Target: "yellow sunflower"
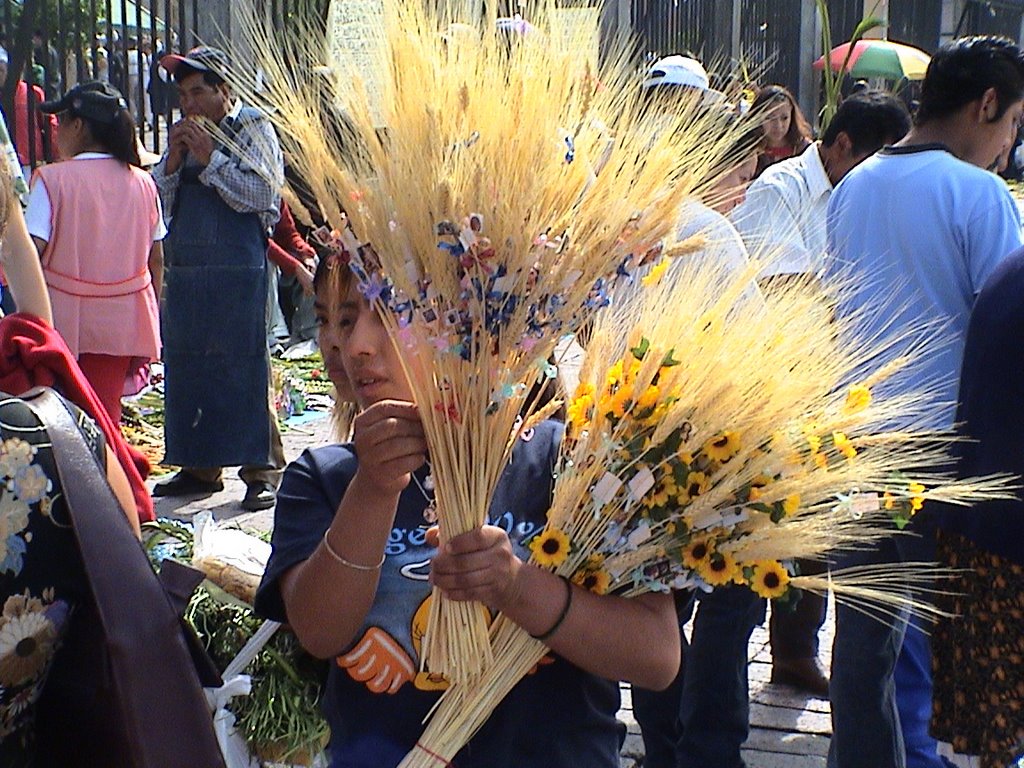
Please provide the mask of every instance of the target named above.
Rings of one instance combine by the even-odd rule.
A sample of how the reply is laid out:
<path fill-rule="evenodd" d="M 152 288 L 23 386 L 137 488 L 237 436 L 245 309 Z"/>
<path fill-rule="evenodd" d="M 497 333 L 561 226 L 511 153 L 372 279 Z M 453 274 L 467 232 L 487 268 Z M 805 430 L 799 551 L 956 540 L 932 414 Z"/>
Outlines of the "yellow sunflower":
<path fill-rule="evenodd" d="M 856 414 L 866 409 L 870 404 L 872 400 L 871 390 L 867 387 L 863 385 L 854 385 L 849 389 L 844 403 L 843 410 L 846 414 Z"/>
<path fill-rule="evenodd" d="M 768 599 L 780 598 L 787 591 L 790 577 L 787 571 L 778 561 L 757 561 L 753 567 L 753 577 L 750 587 L 759 596 Z"/>
<path fill-rule="evenodd" d="M 857 455 L 857 451 L 852 442 L 846 434 L 842 432 L 834 431 L 832 434 L 833 443 L 836 449 L 846 458 L 850 460 L 854 459 Z"/>
<path fill-rule="evenodd" d="M 570 539 L 564 532 L 554 528 L 547 528 L 531 540 L 530 547 L 535 563 L 543 567 L 556 567 L 564 561 L 570 552 Z"/>
<path fill-rule="evenodd" d="M 761 499 L 763 489 L 769 485 L 772 481 L 770 477 L 763 475 L 758 475 L 751 483 L 748 499 L 751 502 L 755 502 Z"/>
<path fill-rule="evenodd" d="M 731 431 L 724 431 L 719 435 L 706 442 L 703 447 L 704 453 L 711 459 L 723 463 L 727 462 L 738 453 L 741 448 L 741 442 L 739 433 Z"/>
<path fill-rule="evenodd" d="M 609 369 L 607 375 L 606 383 L 609 389 L 621 384 L 624 383 L 624 373 L 622 360 L 620 359 L 613 364 Z"/>
<path fill-rule="evenodd" d="M 602 396 L 598 405 L 600 413 L 606 416 L 612 416 L 620 419 L 625 415 L 626 409 L 626 405 L 630 398 L 629 388 L 624 385 L 619 385 L 615 391 L 606 391 Z"/>
<path fill-rule="evenodd" d="M 582 430 L 589 422 L 592 415 L 592 409 L 594 405 L 595 388 L 590 382 L 581 382 L 577 389 L 575 396 L 568 406 L 567 413 L 567 420 L 572 430 L 577 431 Z"/>
<path fill-rule="evenodd" d="M 611 582 L 611 577 L 609 573 L 602 569 L 597 570 L 582 570 L 573 575 L 572 582 L 596 594 L 602 595 L 607 592 Z"/>
<path fill-rule="evenodd" d="M 637 399 L 637 406 L 638 410 L 643 411 L 655 408 L 658 403 L 660 395 L 660 390 L 658 386 L 651 384 Z"/>
<path fill-rule="evenodd" d="M 801 498 L 799 494 L 792 494 L 783 501 L 783 510 L 786 516 L 790 516 L 796 513 L 800 506 L 801 502 Z"/>
<path fill-rule="evenodd" d="M 674 475 L 670 472 L 664 472 L 659 481 L 643 500 L 644 505 L 648 507 L 663 507 L 668 505 L 670 501 L 677 497 L 679 490 L 676 485 Z"/>
<path fill-rule="evenodd" d="M 683 563 L 686 567 L 698 571 L 702 564 L 708 560 L 713 552 L 713 541 L 706 537 L 696 537 L 689 542 L 683 549 L 682 553 Z"/>
<path fill-rule="evenodd" d="M 692 471 L 688 473 L 685 483 L 677 489 L 677 500 L 680 505 L 686 505 L 699 496 L 707 492 L 709 485 L 709 481 L 707 475 L 702 472 Z"/>
<path fill-rule="evenodd" d="M 737 574 L 741 572 L 740 566 L 731 554 L 720 552 L 715 552 L 697 568 L 700 577 L 710 586 L 723 586 L 733 581 Z"/>

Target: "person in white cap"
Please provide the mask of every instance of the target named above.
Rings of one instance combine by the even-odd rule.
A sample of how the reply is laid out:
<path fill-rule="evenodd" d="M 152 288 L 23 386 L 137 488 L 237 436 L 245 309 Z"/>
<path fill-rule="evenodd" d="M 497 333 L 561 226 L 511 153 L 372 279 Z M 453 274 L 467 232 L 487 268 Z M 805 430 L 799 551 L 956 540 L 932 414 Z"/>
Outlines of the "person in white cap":
<path fill-rule="evenodd" d="M 682 662 L 678 675 L 669 688 L 656 692 L 633 687 L 633 706 L 645 746 L 644 768 L 741 768 L 741 747 L 749 733 L 749 692 L 747 682 L 747 648 L 753 627 L 764 620 L 764 602 L 746 588 L 734 586 L 695 596 L 688 591 L 674 594 L 680 629 L 695 612 L 691 641 L 680 631 Z M 750 262 L 744 243 L 725 216 L 744 198 L 746 185 L 754 175 L 762 134 L 760 123 L 750 121 L 716 168 L 709 170 L 708 179 L 715 179 L 714 209 L 694 199 L 685 202 L 678 214 L 677 236 L 680 240 L 699 234 L 708 240 L 705 249 L 691 257 L 714 261 L 724 271 L 743 270 Z M 692 57 L 674 54 L 654 62 L 642 84 L 654 108 L 662 111 L 695 109 L 719 115 L 721 131 L 735 130 L 736 121 L 721 93 L 711 90 L 706 69 Z M 751 284 L 749 298 L 751 310 L 764 302 L 756 286 Z M 704 130 L 710 130 L 715 121 L 705 121 Z"/>
<path fill-rule="evenodd" d="M 710 78 L 704 66 L 697 60 L 689 56 L 678 54 L 674 54 L 657 60 L 651 67 L 642 86 L 646 89 L 666 86 L 671 87 L 689 87 L 703 92 L 710 90 Z"/>

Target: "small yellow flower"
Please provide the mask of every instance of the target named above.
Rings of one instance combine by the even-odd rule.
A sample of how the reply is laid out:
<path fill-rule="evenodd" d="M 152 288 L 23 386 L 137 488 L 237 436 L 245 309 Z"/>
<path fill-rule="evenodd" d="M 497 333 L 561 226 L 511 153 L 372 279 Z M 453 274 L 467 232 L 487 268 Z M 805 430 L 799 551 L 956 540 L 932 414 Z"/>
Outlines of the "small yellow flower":
<path fill-rule="evenodd" d="M 669 266 L 669 259 L 663 259 L 653 266 L 648 274 L 640 279 L 643 287 L 649 287 L 658 283 Z"/>
<path fill-rule="evenodd" d="M 792 494 L 783 501 L 783 511 L 786 516 L 790 516 L 796 513 L 800 506 L 801 502 L 801 498 L 799 494 Z"/>
<path fill-rule="evenodd" d="M 652 490 L 648 493 L 644 499 L 644 504 L 649 507 L 663 507 L 668 505 L 677 495 L 678 491 L 673 474 L 670 472 L 664 472 L 659 481 Z"/>
<path fill-rule="evenodd" d="M 607 592 L 611 582 L 611 577 L 609 573 L 601 568 L 597 570 L 582 570 L 573 575 L 572 582 L 598 595 L 602 595 Z"/>
<path fill-rule="evenodd" d="M 684 548 L 682 552 L 683 563 L 688 569 L 697 570 L 706 562 L 713 552 L 713 543 L 708 537 L 695 537 Z"/>
<path fill-rule="evenodd" d="M 772 482 L 772 479 L 764 475 L 759 475 L 752 480 L 750 488 L 748 500 L 751 502 L 757 502 L 762 496 L 762 490 Z"/>
<path fill-rule="evenodd" d="M 694 499 L 707 492 L 709 486 L 709 482 L 706 474 L 702 472 L 696 472 L 692 471 L 688 473 L 686 481 L 682 487 L 678 488 L 677 497 L 677 501 L 682 505 L 688 504 Z"/>
<path fill-rule="evenodd" d="M 811 453 L 816 454 L 821 448 L 822 443 L 821 439 L 818 435 L 811 433 L 807 433 L 806 437 Z"/>
<path fill-rule="evenodd" d="M 857 451 L 852 442 L 845 433 L 834 431 L 832 434 L 833 443 L 835 447 L 843 456 L 849 460 L 854 459 L 857 455 Z"/>
<path fill-rule="evenodd" d="M 607 384 L 609 389 L 622 384 L 624 380 L 623 368 L 623 364 L 622 360 L 617 360 L 609 369 L 607 375 Z"/>
<path fill-rule="evenodd" d="M 818 468 L 824 471 L 828 471 L 828 460 L 826 455 L 822 453 L 813 453 L 813 459 L 815 463 Z"/>
<path fill-rule="evenodd" d="M 920 511 L 923 506 L 924 500 L 923 495 L 925 491 L 925 487 L 923 484 L 916 482 L 911 482 L 908 487 L 911 496 L 910 500 L 912 512 Z"/>
<path fill-rule="evenodd" d="M 621 385 L 615 392 L 608 392 L 602 396 L 598 405 L 600 413 L 608 417 L 623 418 L 626 411 L 626 405 L 630 398 L 627 387 Z"/>
<path fill-rule="evenodd" d="M 552 528 L 547 528 L 531 541 L 530 546 L 534 562 L 543 567 L 556 567 L 564 561 L 570 552 L 570 541 L 568 536 L 560 530 Z"/>
<path fill-rule="evenodd" d="M 711 586 L 722 586 L 733 581 L 737 574 L 741 572 L 740 566 L 731 554 L 716 551 L 699 566 L 697 570 L 701 578 Z"/>
<path fill-rule="evenodd" d="M 854 385 L 848 391 L 843 409 L 846 414 L 856 414 L 866 409 L 870 404 L 872 400 L 871 390 L 867 387 L 862 385 Z"/>
<path fill-rule="evenodd" d="M 740 451 L 741 447 L 741 442 L 739 433 L 730 431 L 724 431 L 719 435 L 706 442 L 703 447 L 704 452 L 710 458 L 721 463 L 726 463 Z"/>
<path fill-rule="evenodd" d="M 692 454 L 688 452 L 684 451 L 680 451 L 677 455 L 679 462 L 686 465 L 692 465 L 694 458 Z"/>
<path fill-rule="evenodd" d="M 582 430 L 589 422 L 592 416 L 592 410 L 594 403 L 595 388 L 590 382 L 581 382 L 577 389 L 576 394 L 567 409 L 567 420 L 571 428 L 575 431 Z"/>
<path fill-rule="evenodd" d="M 652 409 L 657 405 L 660 395 L 660 389 L 655 385 L 651 385 L 637 398 L 637 408 L 641 411 Z"/>
<path fill-rule="evenodd" d="M 895 498 L 890 492 L 886 491 L 883 495 L 883 504 L 884 508 L 888 511 L 892 511 L 895 506 Z"/>
<path fill-rule="evenodd" d="M 753 567 L 753 574 L 751 589 L 760 597 L 771 599 L 780 597 L 787 591 L 790 578 L 785 568 L 778 561 L 757 561 Z"/>

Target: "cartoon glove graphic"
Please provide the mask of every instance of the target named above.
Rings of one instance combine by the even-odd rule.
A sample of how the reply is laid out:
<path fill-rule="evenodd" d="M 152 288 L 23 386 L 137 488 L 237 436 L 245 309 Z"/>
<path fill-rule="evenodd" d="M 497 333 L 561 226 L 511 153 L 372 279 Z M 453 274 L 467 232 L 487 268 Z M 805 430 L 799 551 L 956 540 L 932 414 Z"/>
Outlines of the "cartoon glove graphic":
<path fill-rule="evenodd" d="M 335 659 L 338 666 L 346 670 L 353 679 L 364 683 L 372 692 L 394 694 L 407 682 L 414 678 L 416 671 L 411 658 L 395 639 L 378 627 L 370 627 L 350 652 Z"/>

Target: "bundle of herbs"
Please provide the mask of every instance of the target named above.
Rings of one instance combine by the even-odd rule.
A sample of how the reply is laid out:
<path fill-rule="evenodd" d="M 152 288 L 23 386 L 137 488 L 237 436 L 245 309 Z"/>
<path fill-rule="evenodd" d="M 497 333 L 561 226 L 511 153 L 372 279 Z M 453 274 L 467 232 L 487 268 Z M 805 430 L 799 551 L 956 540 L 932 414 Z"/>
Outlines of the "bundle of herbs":
<path fill-rule="evenodd" d="M 254 756 L 268 762 L 310 765 L 327 743 L 329 729 L 321 714 L 319 706 L 326 677 L 326 662 L 314 658 L 304 651 L 292 632 L 284 626 L 275 633 L 245 670 L 253 682 L 249 695 L 231 699 L 230 708 L 236 719 L 235 726 Z M 264 623 L 249 605 L 226 592 L 208 579 L 195 591 L 184 616 L 195 630 L 219 670 L 225 669 Z M 194 532 L 189 524 L 163 519 L 143 526 L 145 547 L 156 570 L 167 557 L 191 563 Z"/>

